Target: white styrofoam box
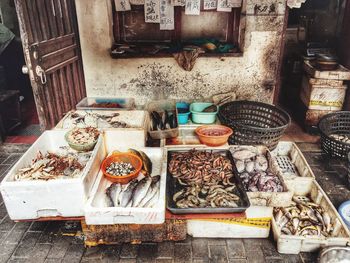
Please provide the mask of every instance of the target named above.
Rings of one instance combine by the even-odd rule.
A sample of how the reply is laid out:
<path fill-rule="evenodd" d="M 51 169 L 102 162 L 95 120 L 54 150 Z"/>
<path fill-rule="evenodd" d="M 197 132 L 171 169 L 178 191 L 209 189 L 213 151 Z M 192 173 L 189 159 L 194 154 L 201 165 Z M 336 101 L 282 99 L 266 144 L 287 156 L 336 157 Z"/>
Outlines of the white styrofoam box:
<path fill-rule="evenodd" d="M 103 132 L 105 148 L 107 152 L 110 152 L 117 149 L 121 147 L 123 148 L 144 147 L 145 147 L 147 137 L 146 136 L 146 132 L 142 130 L 134 129 L 117 129 L 113 130 L 106 130 Z"/>
<path fill-rule="evenodd" d="M 246 218 L 244 219 L 237 218 L 229 219 L 187 219 L 187 233 L 193 237 L 208 238 L 267 238 L 269 235 L 271 224 L 272 213 L 273 209 L 272 207 L 254 206 L 250 206 L 246 211 Z"/>
<path fill-rule="evenodd" d="M 98 110 L 91 110 L 87 111 L 83 110 L 75 110 L 77 111 L 72 111 L 66 114 L 62 119 L 56 126 L 55 129 L 69 129 L 74 127 L 64 127 L 64 123 L 71 113 L 74 112 L 79 114 L 82 115 L 86 114 L 87 112 L 91 113 L 95 113 L 101 115 L 107 115 L 117 113 L 119 113 L 119 116 L 115 118 L 120 122 L 124 122 L 130 126 L 130 128 L 102 128 L 105 130 L 109 130 L 136 129 L 140 129 L 147 132 L 147 126 L 149 118 L 148 114 L 146 111 L 138 110 L 133 110 L 129 111 L 125 110 L 118 111 Z"/>
<path fill-rule="evenodd" d="M 273 234 L 274 238 L 277 243 L 277 249 L 279 253 L 286 254 L 297 254 L 301 252 L 313 252 L 323 247 L 334 246 L 348 246 L 350 243 L 350 233 L 347 227 L 343 221 L 335 208 L 327 196 L 317 182 L 313 181 L 311 185 L 307 194 L 310 196 L 313 202 L 320 205 L 325 211 L 329 213 L 334 228 L 332 236 L 330 237 L 306 236 L 308 237 L 288 235 L 282 233 L 280 228 L 277 224 L 274 218 L 272 218 L 272 226 Z"/>
<path fill-rule="evenodd" d="M 306 76 L 304 76 L 302 82 L 302 87 L 300 97 L 304 104 L 308 109 L 319 110 L 342 110 L 343 104 L 345 98 L 347 86 L 346 85 L 340 86 L 320 85 L 316 85 L 310 84 L 310 79 Z"/>
<path fill-rule="evenodd" d="M 37 219 L 43 217 L 53 217 L 57 216 L 66 217 L 76 217 L 84 215 L 84 207 L 96 178 L 101 162 L 105 156 L 105 152 L 101 135 L 94 149 L 91 157 L 79 178 L 65 179 L 56 179 L 45 181 L 38 180 L 26 181 L 13 181 L 17 170 L 29 166 L 40 150 L 43 154 L 49 151 L 56 152 L 60 146 L 69 146 L 64 138 L 66 131 L 45 131 L 39 138 L 17 162 L 8 173 L 0 185 L 0 190 L 10 217 L 13 220 Z"/>
<path fill-rule="evenodd" d="M 280 168 L 283 177 L 287 185 L 291 187 L 296 195 L 304 195 L 308 193 L 315 176 L 312 171 L 310 167 L 302 153 L 295 143 L 286 141 L 282 141 L 284 142 L 279 142 L 277 146 L 271 153 Z"/>
<path fill-rule="evenodd" d="M 85 207 L 85 218 L 86 224 L 91 225 L 125 224 L 160 224 L 165 222 L 165 198 L 166 176 L 166 167 L 164 151 L 162 148 L 140 148 L 140 147 L 135 150 L 142 150 L 148 155 L 152 162 L 153 168 L 152 175 L 161 175 L 160 182 L 160 193 L 158 202 L 154 207 L 150 208 L 124 207 L 106 207 L 105 202 L 106 197 L 105 192 L 106 188 L 110 186 L 111 182 L 104 177 L 102 171 L 100 171 L 92 192 L 91 196 Z M 119 148 L 114 150 L 120 150 Z"/>

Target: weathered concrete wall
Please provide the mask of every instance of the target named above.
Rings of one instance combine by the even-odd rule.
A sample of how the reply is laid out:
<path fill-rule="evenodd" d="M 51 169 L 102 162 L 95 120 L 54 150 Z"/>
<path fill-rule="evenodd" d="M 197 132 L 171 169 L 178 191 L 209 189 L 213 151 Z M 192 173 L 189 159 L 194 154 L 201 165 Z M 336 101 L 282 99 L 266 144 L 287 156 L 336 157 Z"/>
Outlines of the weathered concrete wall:
<path fill-rule="evenodd" d="M 239 99 L 248 99 L 268 102 L 272 102 L 276 82 L 278 77 L 277 72 L 284 22 L 285 0 L 250 0 L 244 1 L 244 7 L 241 12 L 247 14 L 242 18 L 246 20 L 244 39 L 243 57 L 213 58 L 199 57 L 192 71 L 188 72 L 179 67 L 173 58 L 133 59 L 110 59 L 109 50 L 113 41 L 110 0 L 76 0 L 79 27 L 86 84 L 88 96 L 108 96 L 135 97 L 137 103 L 142 104 L 150 100 L 166 98 L 197 99 L 223 93 L 234 92 Z"/>

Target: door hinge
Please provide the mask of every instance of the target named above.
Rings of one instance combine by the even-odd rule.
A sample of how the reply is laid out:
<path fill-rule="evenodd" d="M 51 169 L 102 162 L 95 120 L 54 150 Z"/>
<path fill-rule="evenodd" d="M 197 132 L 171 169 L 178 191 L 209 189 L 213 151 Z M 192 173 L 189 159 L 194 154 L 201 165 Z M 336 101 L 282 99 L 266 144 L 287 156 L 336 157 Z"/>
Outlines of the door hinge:
<path fill-rule="evenodd" d="M 36 66 L 36 74 L 39 78 L 40 77 L 41 84 L 43 85 L 47 83 L 47 81 L 45 72 L 40 66 Z"/>

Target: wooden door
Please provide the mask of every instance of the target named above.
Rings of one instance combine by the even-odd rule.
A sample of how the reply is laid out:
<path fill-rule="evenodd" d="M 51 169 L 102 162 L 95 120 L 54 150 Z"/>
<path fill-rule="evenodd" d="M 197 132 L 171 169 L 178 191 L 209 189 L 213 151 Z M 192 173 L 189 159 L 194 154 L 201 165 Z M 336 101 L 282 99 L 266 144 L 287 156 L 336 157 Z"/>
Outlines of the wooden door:
<path fill-rule="evenodd" d="M 42 129 L 50 129 L 63 117 L 65 113 L 74 108 L 77 103 L 86 95 L 85 84 L 80 51 L 78 30 L 74 0 L 15 0 L 16 8 L 20 26 L 21 35 L 28 73 L 30 77 L 40 123 Z"/>

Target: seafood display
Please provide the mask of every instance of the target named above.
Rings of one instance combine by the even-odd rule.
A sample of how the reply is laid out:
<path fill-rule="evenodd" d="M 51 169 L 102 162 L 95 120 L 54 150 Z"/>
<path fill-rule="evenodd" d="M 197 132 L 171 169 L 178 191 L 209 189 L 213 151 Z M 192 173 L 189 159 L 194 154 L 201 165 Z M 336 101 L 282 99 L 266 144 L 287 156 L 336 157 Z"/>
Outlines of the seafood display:
<path fill-rule="evenodd" d="M 103 103 L 94 103 L 90 105 L 88 105 L 88 107 L 97 108 L 124 108 L 121 104 L 117 103 L 110 102 L 107 102 Z"/>
<path fill-rule="evenodd" d="M 284 189 L 279 177 L 270 170 L 268 157 L 263 154 L 259 153 L 258 148 L 251 146 L 247 147 L 241 146 L 243 147 L 231 147 L 230 150 L 235 163 L 236 168 L 242 181 L 244 187 L 246 191 L 253 192 L 283 192 Z"/>
<path fill-rule="evenodd" d="M 145 176 L 141 179 L 136 178 L 124 185 L 116 183 L 112 183 L 106 190 L 106 207 L 146 207 L 150 208 L 154 206 L 157 202 L 159 198 L 159 189 L 160 175 L 156 176 Z"/>
<path fill-rule="evenodd" d="M 237 207 L 241 205 L 241 199 L 236 184 L 232 181 L 233 174 L 231 161 L 227 157 L 222 155 L 218 152 L 192 150 L 184 152 L 172 152 L 170 156 L 170 161 L 168 166 L 168 170 L 175 182 L 172 199 L 177 208 L 228 208 Z"/>
<path fill-rule="evenodd" d="M 80 152 L 74 151 L 68 147 L 61 147 L 60 150 L 54 153 L 50 152 L 43 154 L 39 151 L 35 159 L 33 159 L 31 165 L 27 167 L 19 169 L 15 175 L 15 181 L 34 180 L 42 180 L 61 179 L 76 178 L 80 176 L 91 156 L 91 152 Z"/>
<path fill-rule="evenodd" d="M 175 111 L 170 111 L 164 110 L 162 111 L 153 111 L 150 113 L 151 117 L 151 131 L 158 131 L 170 129 L 178 127 L 177 126 L 177 120 L 176 116 Z"/>
<path fill-rule="evenodd" d="M 70 143 L 83 145 L 88 144 L 90 144 L 96 141 L 97 140 L 100 133 L 99 132 L 96 128 L 92 127 L 88 127 L 84 128 L 75 128 L 70 132 L 68 134 L 68 139 L 70 142 Z"/>
<path fill-rule="evenodd" d="M 103 114 L 87 112 L 84 111 L 80 113 L 76 112 L 70 112 L 63 122 L 63 128 L 70 128 L 77 127 L 82 128 L 86 127 L 105 128 L 129 128 L 128 124 L 122 121 L 119 121 L 118 118 L 120 114 L 119 113 L 115 113 Z"/>
<path fill-rule="evenodd" d="M 332 134 L 330 135 L 329 136 L 329 137 L 338 141 L 345 143 L 350 144 L 350 137 L 349 135 L 341 134 L 343 135 L 339 134 Z"/>
<path fill-rule="evenodd" d="M 135 169 L 130 163 L 122 162 L 113 162 L 106 168 L 106 172 L 111 175 L 118 176 L 124 176 L 129 174 L 135 171 Z"/>
<path fill-rule="evenodd" d="M 159 196 L 160 176 L 151 176 L 152 172 L 152 163 L 149 157 L 143 151 L 132 149 L 128 149 L 128 152 L 132 153 L 140 157 L 142 161 L 142 170 L 140 175 L 136 178 L 132 180 L 127 184 L 112 183 L 106 190 L 106 203 L 107 207 L 153 207 L 157 203 Z M 119 162 L 119 164 L 113 163 L 107 168 L 107 172 L 117 176 L 130 174 L 135 170 L 130 163 Z"/>
<path fill-rule="evenodd" d="M 274 218 L 276 222 L 282 233 L 287 235 L 306 236 L 313 236 L 328 237 L 332 236 L 333 228 L 332 219 L 328 213 L 319 205 L 315 203 L 309 198 L 305 196 L 294 196 L 292 205 L 288 207 L 282 208 L 274 208 Z"/>

